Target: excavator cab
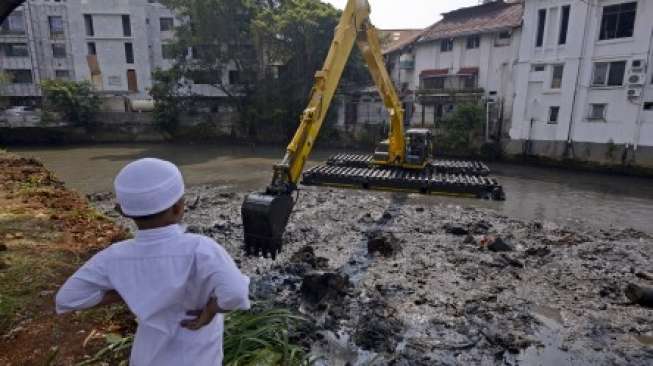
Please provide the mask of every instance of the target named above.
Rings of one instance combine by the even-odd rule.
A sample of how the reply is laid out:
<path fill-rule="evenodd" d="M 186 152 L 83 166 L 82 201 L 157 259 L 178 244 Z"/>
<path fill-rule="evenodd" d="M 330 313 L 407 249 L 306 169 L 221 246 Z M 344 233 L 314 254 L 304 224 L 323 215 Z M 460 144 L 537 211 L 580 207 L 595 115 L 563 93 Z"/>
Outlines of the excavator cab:
<path fill-rule="evenodd" d="M 405 165 L 409 168 L 423 169 L 429 163 L 432 156 L 432 144 L 433 138 L 431 130 L 427 129 L 409 129 L 406 133 L 406 144 Z"/>

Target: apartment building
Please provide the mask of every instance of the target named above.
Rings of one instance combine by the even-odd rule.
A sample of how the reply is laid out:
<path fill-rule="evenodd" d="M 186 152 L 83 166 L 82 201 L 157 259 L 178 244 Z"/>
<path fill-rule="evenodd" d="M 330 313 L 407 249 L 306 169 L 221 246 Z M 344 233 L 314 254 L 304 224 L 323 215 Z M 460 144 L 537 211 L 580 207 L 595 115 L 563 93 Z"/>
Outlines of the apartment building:
<path fill-rule="evenodd" d="M 645 0 L 632 1 L 624 0 L 526 0 L 519 57 L 516 67 L 515 89 L 516 94 L 513 112 L 513 122 L 507 147 L 509 152 L 556 157 L 579 158 L 583 160 L 631 162 L 634 158 L 639 163 L 653 165 L 653 83 L 651 70 L 653 35 L 653 2 Z"/>
<path fill-rule="evenodd" d="M 410 35 L 384 51 L 389 72 L 401 96 L 406 114 L 406 125 L 435 127 L 460 103 L 489 103 L 493 128 L 498 136 L 502 124 L 510 124 L 513 98 L 513 62 L 517 58 L 520 43 L 522 12 L 522 2 L 495 1 L 442 14 L 442 19 L 419 33 Z M 343 111 L 339 117 L 341 124 L 383 122 L 388 114 L 372 90 L 349 98 L 342 106 Z"/>
<path fill-rule="evenodd" d="M 170 10 L 153 0 L 32 0 L 15 10 L 0 27 L 0 68 L 10 77 L 11 83 L 2 87 L 1 95 L 10 96 L 16 104 L 30 99 L 37 100 L 41 97 L 40 83 L 44 80 L 51 79 L 90 80 L 97 90 L 105 94 L 126 95 L 135 98 L 149 98 L 148 90 L 152 85 L 152 72 L 158 68 L 169 68 L 173 62 L 171 43 L 174 37 L 174 27 L 183 22 Z M 199 79 L 192 87 L 192 93 L 205 96 L 218 97 L 225 96 L 221 91 Z M 215 76 L 228 83 L 230 69 L 226 68 L 225 75 Z"/>

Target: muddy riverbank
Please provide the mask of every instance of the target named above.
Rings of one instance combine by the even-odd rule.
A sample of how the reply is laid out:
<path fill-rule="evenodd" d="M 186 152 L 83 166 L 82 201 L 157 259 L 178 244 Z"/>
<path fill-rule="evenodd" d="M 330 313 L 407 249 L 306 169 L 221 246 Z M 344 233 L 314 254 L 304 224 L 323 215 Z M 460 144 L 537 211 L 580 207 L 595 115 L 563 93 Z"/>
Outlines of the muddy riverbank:
<path fill-rule="evenodd" d="M 190 230 L 211 236 L 224 245 L 252 279 L 252 292 L 255 299 L 299 310 L 311 319 L 314 326 L 306 330 L 305 343 L 320 360 L 317 365 L 451 365 L 462 364 L 649 365 L 653 360 L 653 310 L 629 304 L 623 290 L 628 283 L 653 286 L 645 274 L 653 271 L 653 241 L 648 234 L 632 229 L 593 230 L 567 227 L 544 221 L 524 221 L 505 217 L 491 209 L 462 207 L 450 204 L 421 204 L 418 196 L 308 188 L 303 190 L 287 231 L 284 253 L 275 260 L 243 257 L 242 252 L 242 229 L 239 212 L 244 193 L 229 186 L 203 185 L 190 188 L 188 196 L 189 207 L 186 218 Z M 118 220 L 110 193 L 91 197 L 100 210 Z"/>

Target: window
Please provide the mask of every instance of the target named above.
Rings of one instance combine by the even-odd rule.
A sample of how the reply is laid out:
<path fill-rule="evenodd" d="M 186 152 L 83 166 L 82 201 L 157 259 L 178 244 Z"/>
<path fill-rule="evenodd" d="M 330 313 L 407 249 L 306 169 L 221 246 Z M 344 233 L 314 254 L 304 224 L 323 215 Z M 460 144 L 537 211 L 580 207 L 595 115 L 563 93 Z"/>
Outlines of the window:
<path fill-rule="evenodd" d="M 229 73 L 229 84 L 233 85 L 236 84 L 242 84 L 240 72 L 237 70 L 230 70 Z"/>
<path fill-rule="evenodd" d="M 124 45 L 125 51 L 125 55 L 126 63 L 131 64 L 135 63 L 134 62 L 134 56 L 133 47 L 132 43 L 125 43 Z"/>
<path fill-rule="evenodd" d="M 466 38 L 466 48 L 469 49 L 476 49 L 480 47 L 480 36 L 478 35 L 474 35 L 476 36 L 471 36 Z"/>
<path fill-rule="evenodd" d="M 562 45 L 566 44 L 567 40 L 568 26 L 569 25 L 570 7 L 569 5 L 562 7 L 561 21 L 559 37 L 558 44 Z"/>
<path fill-rule="evenodd" d="M 2 33 L 25 34 L 25 22 L 24 15 L 22 11 L 15 11 L 11 13 L 1 25 L 0 23 L 0 30 Z"/>
<path fill-rule="evenodd" d="M 453 39 L 443 39 L 445 40 L 441 40 L 440 44 L 441 52 L 447 52 L 452 51 L 454 42 L 453 43 Z"/>
<path fill-rule="evenodd" d="M 551 89 L 559 89 L 561 88 L 564 71 L 564 65 L 554 65 L 552 70 Z"/>
<path fill-rule="evenodd" d="M 476 79 L 476 75 L 466 75 L 461 77 L 463 82 L 463 85 L 464 89 L 473 89 L 477 87 Z"/>
<path fill-rule="evenodd" d="M 544 42 L 544 33 L 546 21 L 546 9 L 540 9 L 538 12 L 538 24 L 536 40 L 536 47 L 542 47 Z"/>
<path fill-rule="evenodd" d="M 29 84 L 33 83 L 32 72 L 28 69 L 15 69 L 11 70 L 5 70 L 5 72 L 9 77 L 12 83 L 17 84 Z"/>
<path fill-rule="evenodd" d="M 535 64 L 537 65 L 532 65 L 531 70 L 533 72 L 541 72 L 545 71 L 545 65 L 541 64 Z"/>
<path fill-rule="evenodd" d="M 653 111 L 653 102 L 645 102 L 643 108 L 644 110 L 649 111 Z"/>
<path fill-rule="evenodd" d="M 66 52 L 66 48 L 65 44 L 58 43 L 54 43 L 53 45 L 52 43 L 52 53 L 54 58 L 65 58 L 67 54 Z"/>
<path fill-rule="evenodd" d="M 23 43 L 10 43 L 4 45 L 5 55 L 8 57 L 28 57 L 29 55 L 27 44 Z"/>
<path fill-rule="evenodd" d="M 175 57 L 174 46 L 171 44 L 163 44 L 161 45 L 162 55 L 163 59 L 174 59 Z"/>
<path fill-rule="evenodd" d="M 88 42 L 87 45 L 88 55 L 97 55 L 96 47 L 95 42 Z"/>
<path fill-rule="evenodd" d="M 433 77 L 431 78 L 423 79 L 422 82 L 422 88 L 425 89 L 444 89 L 446 77 Z"/>
<path fill-rule="evenodd" d="M 189 78 L 193 81 L 194 84 L 218 84 L 220 80 L 219 73 L 215 70 L 194 70 L 190 72 Z"/>
<path fill-rule="evenodd" d="M 611 39 L 632 37 L 633 35 L 636 16 L 637 6 L 637 2 L 630 2 L 603 7 L 603 11 L 599 39 L 602 40 L 607 40 Z"/>
<path fill-rule="evenodd" d="M 128 15 L 122 15 L 122 22 L 123 32 L 123 36 L 128 37 L 130 37 L 132 34 L 131 29 L 130 16 Z"/>
<path fill-rule="evenodd" d="M 497 47 L 506 46 L 510 45 L 512 36 L 512 32 L 510 31 L 502 31 L 498 33 L 497 34 L 495 41 L 495 46 Z"/>
<path fill-rule="evenodd" d="M 551 108 L 550 106 L 549 112 L 548 123 L 551 124 L 557 124 L 558 122 L 559 113 L 560 107 L 558 106 L 552 106 Z"/>
<path fill-rule="evenodd" d="M 615 62 L 598 62 L 594 63 L 594 67 L 592 81 L 592 86 L 604 87 L 605 86 L 622 86 L 625 74 L 626 61 L 617 61 Z"/>
<path fill-rule="evenodd" d="M 172 31 L 174 26 L 174 22 L 172 17 L 164 17 L 160 18 L 160 31 L 163 32 Z"/>
<path fill-rule="evenodd" d="M 85 13 L 84 18 L 86 33 L 87 36 L 94 36 L 94 27 L 92 15 L 86 14 Z"/>
<path fill-rule="evenodd" d="M 70 80 L 70 72 L 67 70 L 55 70 L 55 78 L 58 80 Z"/>
<path fill-rule="evenodd" d="M 49 24 L 50 36 L 54 39 L 63 37 L 64 33 L 64 29 L 63 18 L 60 16 L 49 16 L 48 18 Z"/>
<path fill-rule="evenodd" d="M 606 117 L 606 114 L 607 104 L 599 103 L 601 104 L 590 104 L 589 114 L 588 116 L 588 120 L 601 121 L 605 121 Z"/>

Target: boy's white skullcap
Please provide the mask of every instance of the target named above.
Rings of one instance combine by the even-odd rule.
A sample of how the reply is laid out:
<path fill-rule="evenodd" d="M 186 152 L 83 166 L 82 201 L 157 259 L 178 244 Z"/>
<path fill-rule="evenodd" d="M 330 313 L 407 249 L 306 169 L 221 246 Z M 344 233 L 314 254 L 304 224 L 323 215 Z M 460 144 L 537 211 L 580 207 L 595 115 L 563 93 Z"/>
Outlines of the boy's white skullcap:
<path fill-rule="evenodd" d="M 184 184 L 182 174 L 174 164 L 163 160 L 151 158 L 143 158 L 135 161 L 125 166 L 119 173 L 115 179 L 114 184 L 117 201 L 125 215 L 133 217 L 147 216 L 161 212 L 173 206 L 184 194 Z"/>

